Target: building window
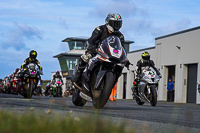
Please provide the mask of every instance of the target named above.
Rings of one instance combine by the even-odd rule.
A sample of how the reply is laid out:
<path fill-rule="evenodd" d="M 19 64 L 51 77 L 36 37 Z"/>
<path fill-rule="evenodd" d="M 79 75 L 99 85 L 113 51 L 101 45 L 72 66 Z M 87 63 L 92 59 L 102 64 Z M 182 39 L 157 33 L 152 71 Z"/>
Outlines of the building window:
<path fill-rule="evenodd" d="M 75 49 L 86 49 L 85 44 L 84 46 L 84 42 L 80 41 L 71 41 L 69 42 L 68 42 L 70 50 Z"/>
<path fill-rule="evenodd" d="M 77 63 L 76 59 L 67 59 L 67 62 L 68 70 L 73 70 L 76 65 L 77 65 Z"/>

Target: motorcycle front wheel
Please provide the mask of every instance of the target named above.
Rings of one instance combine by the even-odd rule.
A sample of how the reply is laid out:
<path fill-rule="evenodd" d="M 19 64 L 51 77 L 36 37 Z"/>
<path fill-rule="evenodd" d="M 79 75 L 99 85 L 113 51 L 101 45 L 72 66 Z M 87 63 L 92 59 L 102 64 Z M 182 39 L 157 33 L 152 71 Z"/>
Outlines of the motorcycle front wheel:
<path fill-rule="evenodd" d="M 32 98 L 33 91 L 33 87 L 34 83 L 33 84 L 33 79 L 30 79 L 30 82 L 25 84 L 24 87 L 25 91 L 24 98 Z M 28 84 L 29 84 L 29 85 L 28 86 Z"/>
<path fill-rule="evenodd" d="M 100 87 L 99 90 L 102 90 L 99 98 L 94 98 L 94 96 L 92 102 L 94 107 L 98 109 L 101 108 L 103 108 L 107 102 L 111 93 L 112 90 L 114 86 L 114 74 L 111 72 L 107 72 L 102 80 L 102 82 L 100 84 L 101 89 Z"/>
<path fill-rule="evenodd" d="M 150 101 L 151 105 L 152 106 L 156 106 L 157 102 L 157 96 L 156 87 L 154 86 L 152 87 L 150 87 L 151 93 Z"/>

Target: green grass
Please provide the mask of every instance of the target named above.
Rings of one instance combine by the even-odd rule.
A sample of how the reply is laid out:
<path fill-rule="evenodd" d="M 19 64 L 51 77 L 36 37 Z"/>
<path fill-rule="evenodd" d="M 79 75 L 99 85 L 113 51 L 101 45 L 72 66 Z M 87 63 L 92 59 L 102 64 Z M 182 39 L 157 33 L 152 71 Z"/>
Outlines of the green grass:
<path fill-rule="evenodd" d="M 25 133 L 23 132 L 30 133 L 116 133 L 135 132 L 134 130 L 128 131 L 125 127 L 125 123 L 123 124 L 116 124 L 104 119 L 104 120 L 100 118 L 96 115 L 90 116 L 90 115 L 82 117 L 77 117 L 70 114 L 70 113 L 66 116 L 61 116 L 57 114 L 51 114 L 50 111 L 42 116 L 35 112 L 30 110 L 25 113 L 14 113 L 2 111 L 0 109 L 0 132 L 3 133 Z"/>

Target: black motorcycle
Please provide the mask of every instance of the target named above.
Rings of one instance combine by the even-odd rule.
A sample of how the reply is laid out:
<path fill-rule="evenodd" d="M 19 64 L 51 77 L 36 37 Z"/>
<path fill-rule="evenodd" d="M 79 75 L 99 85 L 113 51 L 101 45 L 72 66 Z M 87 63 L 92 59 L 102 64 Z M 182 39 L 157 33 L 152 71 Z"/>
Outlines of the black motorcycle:
<path fill-rule="evenodd" d="M 102 42 L 100 46 L 97 50 L 97 53 L 95 57 L 91 59 L 87 67 L 86 66 L 86 71 L 82 74 L 82 78 L 80 82 L 75 85 L 75 89 L 72 97 L 72 101 L 74 105 L 79 106 L 83 106 L 85 105 L 87 101 L 92 101 L 94 107 L 97 108 L 103 108 L 107 102 L 111 93 L 112 89 L 121 75 L 123 69 L 127 63 L 130 64 L 129 60 L 127 58 L 126 53 L 124 49 L 121 44 L 120 39 L 116 36 L 110 36 Z M 92 95 L 92 99 L 80 91 L 83 87 L 86 89 L 90 90 L 90 91 Z M 76 72 L 76 66 L 74 72 Z"/>
<path fill-rule="evenodd" d="M 40 71 L 37 65 L 33 63 L 31 63 L 27 65 L 24 69 L 24 74 L 23 78 L 24 76 L 23 82 L 24 80 L 23 89 L 23 94 L 24 98 L 31 98 L 33 94 L 33 91 L 36 89 L 38 81 L 39 81 L 41 72 Z"/>

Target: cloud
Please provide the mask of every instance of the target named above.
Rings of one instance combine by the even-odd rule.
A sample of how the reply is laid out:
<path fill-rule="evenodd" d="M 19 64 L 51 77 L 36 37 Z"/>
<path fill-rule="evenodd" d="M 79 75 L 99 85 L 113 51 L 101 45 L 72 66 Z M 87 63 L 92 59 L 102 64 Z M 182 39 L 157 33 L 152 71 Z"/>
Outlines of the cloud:
<path fill-rule="evenodd" d="M 122 17 L 122 19 L 126 17 L 127 19 L 127 17 L 139 15 L 140 16 L 147 16 L 148 14 L 147 9 L 139 7 L 134 1 L 130 0 L 107 0 L 106 2 L 101 0 L 100 0 L 98 1 L 97 2 L 95 8 L 90 11 L 89 12 L 89 16 L 98 17 L 105 17 L 108 13 L 113 12 L 119 13 Z"/>
<path fill-rule="evenodd" d="M 35 38 L 38 39 L 42 39 L 42 35 L 43 35 L 42 31 L 38 30 L 35 26 L 30 26 L 26 24 L 22 25 L 18 25 L 16 22 L 14 25 L 14 28 L 6 33 L 3 34 L 7 41 L 2 42 L 0 45 L 3 49 L 7 49 L 11 47 L 18 51 L 20 51 L 22 49 L 28 49 L 28 48 L 25 43 L 25 41 L 30 40 L 34 40 Z"/>
<path fill-rule="evenodd" d="M 67 20 L 65 20 L 61 18 L 59 22 L 59 26 L 60 26 L 65 29 L 68 29 L 69 27 L 67 23 Z"/>
<path fill-rule="evenodd" d="M 154 27 L 150 30 L 152 30 L 151 33 L 154 37 L 156 37 L 164 35 L 169 34 L 183 30 L 187 29 L 187 27 L 188 29 L 191 23 L 190 19 L 186 18 L 181 18 L 183 19 L 176 21 L 178 22 L 171 22 L 167 25 L 162 27 Z"/>

